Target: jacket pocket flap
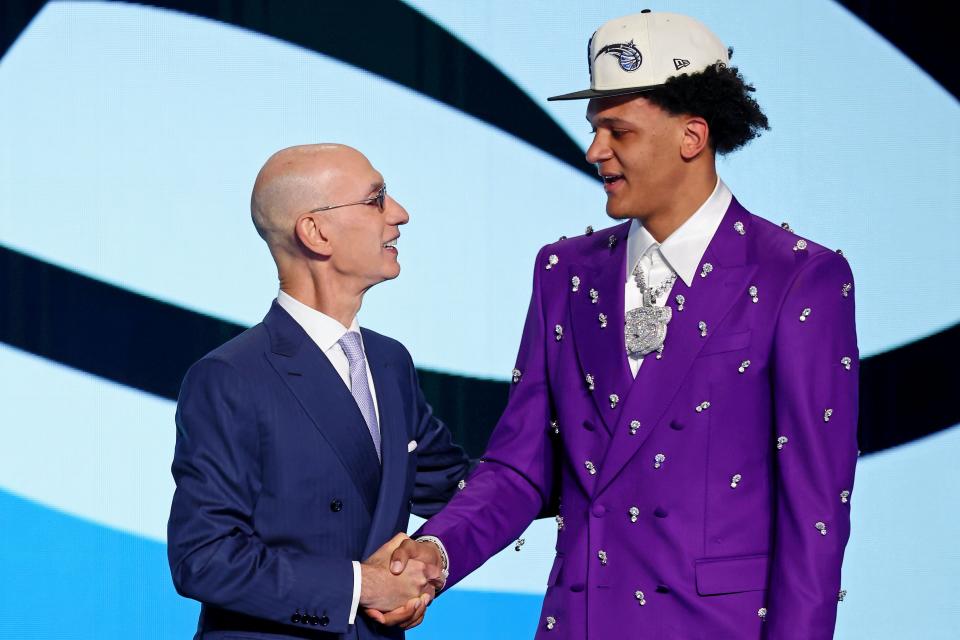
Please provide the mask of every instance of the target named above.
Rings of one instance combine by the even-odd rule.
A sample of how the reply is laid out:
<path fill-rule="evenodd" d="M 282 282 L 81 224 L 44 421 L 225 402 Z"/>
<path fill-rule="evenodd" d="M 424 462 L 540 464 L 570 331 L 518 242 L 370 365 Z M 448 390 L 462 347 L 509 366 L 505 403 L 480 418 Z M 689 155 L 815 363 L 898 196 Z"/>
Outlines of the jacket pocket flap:
<path fill-rule="evenodd" d="M 721 334 L 710 337 L 700 352 L 700 356 L 731 351 L 748 347 L 750 343 L 751 335 L 751 331 L 747 330 L 741 332 L 730 334 Z"/>
<path fill-rule="evenodd" d="M 714 595 L 766 589 L 768 566 L 769 560 L 767 555 L 742 556 L 711 558 L 706 558 L 695 560 L 695 570 L 698 595 Z"/>

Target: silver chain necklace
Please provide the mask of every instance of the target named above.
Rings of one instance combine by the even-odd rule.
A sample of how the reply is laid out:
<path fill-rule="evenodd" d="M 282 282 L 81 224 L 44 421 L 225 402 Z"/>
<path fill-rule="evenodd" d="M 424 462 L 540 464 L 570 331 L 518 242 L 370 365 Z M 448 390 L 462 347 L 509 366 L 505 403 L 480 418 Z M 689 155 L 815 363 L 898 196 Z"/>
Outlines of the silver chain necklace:
<path fill-rule="evenodd" d="M 647 285 L 638 262 L 633 272 L 633 276 L 642 298 L 641 306 L 627 312 L 625 320 L 625 342 L 628 355 L 635 358 L 642 357 L 652 352 L 662 350 L 667 331 L 667 326 L 672 318 L 672 308 L 668 306 L 657 306 L 655 301 L 672 287 L 677 277 L 676 273 L 671 274 L 666 280 L 657 287 L 652 289 Z"/>
<path fill-rule="evenodd" d="M 655 304 L 657 299 L 672 287 L 677 277 L 677 273 L 673 273 L 657 287 L 652 289 L 647 285 L 638 261 L 633 273 L 633 277 L 637 286 L 641 290 L 641 295 L 644 300 L 644 305 L 647 305 L 645 295 L 649 294 L 650 304 Z"/>

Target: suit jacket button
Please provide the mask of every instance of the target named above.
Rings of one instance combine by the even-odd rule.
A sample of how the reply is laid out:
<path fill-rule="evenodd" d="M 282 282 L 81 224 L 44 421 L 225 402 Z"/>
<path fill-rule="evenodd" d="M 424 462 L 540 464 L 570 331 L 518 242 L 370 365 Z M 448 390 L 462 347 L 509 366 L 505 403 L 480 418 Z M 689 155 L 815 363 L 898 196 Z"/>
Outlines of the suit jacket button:
<path fill-rule="evenodd" d="M 343 502 L 339 499 L 333 499 L 330 504 L 330 510 L 333 512 L 340 512 L 343 507 Z"/>
<path fill-rule="evenodd" d="M 291 621 L 293 624 L 297 624 L 301 622 L 301 617 L 299 613 L 296 613 L 291 616 Z"/>
<path fill-rule="evenodd" d="M 320 619 L 316 616 L 311 616 L 309 620 L 310 624 L 315 626 L 319 623 Z"/>
<path fill-rule="evenodd" d="M 326 615 L 324 615 L 320 617 L 318 621 L 321 626 L 328 626 L 329 622 L 329 617 Z"/>

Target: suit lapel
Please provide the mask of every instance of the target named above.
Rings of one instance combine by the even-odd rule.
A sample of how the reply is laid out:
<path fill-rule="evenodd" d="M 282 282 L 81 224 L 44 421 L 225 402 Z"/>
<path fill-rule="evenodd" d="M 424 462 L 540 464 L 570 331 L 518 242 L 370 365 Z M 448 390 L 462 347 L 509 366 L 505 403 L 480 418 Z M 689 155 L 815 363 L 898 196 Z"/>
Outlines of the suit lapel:
<path fill-rule="evenodd" d="M 380 465 L 364 419 L 353 397 L 328 359 L 295 321 L 276 302 L 264 320 L 271 337 L 271 351 L 266 357 L 288 387 L 320 433 L 331 446 L 357 486 L 369 512 L 373 515 L 380 483 Z"/>
<path fill-rule="evenodd" d="M 687 376 L 697 356 L 716 331 L 732 305 L 746 297 L 750 279 L 758 267 L 754 264 L 745 264 L 748 241 L 734 230 L 733 224 L 736 219 L 748 224 L 749 215 L 734 199 L 700 263 L 711 263 L 713 270 L 704 278 L 698 270 L 690 287 L 678 278 L 667 303 L 674 311 L 669 325 L 662 358 L 658 360 L 653 354 L 646 357 L 625 401 L 621 424 L 615 425 L 613 439 L 599 472 L 597 494 L 607 487 L 636 453 L 661 421 L 665 412 Z M 676 294 L 685 296 L 684 311 L 677 311 Z M 629 427 L 631 420 L 639 420 L 641 427 L 632 435 Z M 701 336 L 700 321 L 706 324 L 706 336 Z M 652 458 L 641 463 L 655 464 Z"/>
<path fill-rule="evenodd" d="M 590 394 L 607 429 L 612 433 L 621 411 L 622 401 L 626 396 L 633 380 L 626 357 L 624 330 L 624 294 L 626 266 L 625 267 L 628 223 L 615 228 L 616 245 L 612 249 L 604 245 L 598 262 L 592 264 L 570 265 L 569 277 L 580 277 L 579 291 L 569 294 L 570 315 L 573 328 L 572 334 L 585 385 L 588 375 L 593 378 L 594 391 Z M 614 393 L 620 399 L 612 409 L 611 398 Z M 606 327 L 601 324 L 600 313 L 606 316 Z M 595 303 L 591 296 L 592 290 L 597 292 Z"/>
<path fill-rule="evenodd" d="M 386 357 L 378 336 L 362 329 L 366 355 L 374 381 L 379 412 L 381 436 L 382 475 L 376 509 L 364 554 L 365 558 L 375 552 L 383 542 L 395 533 L 394 529 L 402 506 L 401 502 L 405 484 L 409 455 L 407 450 L 408 434 L 405 428 L 403 404 L 398 373 Z"/>

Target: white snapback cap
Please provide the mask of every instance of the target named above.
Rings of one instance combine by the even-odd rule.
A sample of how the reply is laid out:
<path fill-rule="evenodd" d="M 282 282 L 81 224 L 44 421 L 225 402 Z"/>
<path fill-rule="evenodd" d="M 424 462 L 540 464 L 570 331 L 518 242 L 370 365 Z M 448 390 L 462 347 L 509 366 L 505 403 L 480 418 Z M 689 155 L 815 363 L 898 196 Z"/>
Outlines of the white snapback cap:
<path fill-rule="evenodd" d="M 645 10 L 640 13 L 610 20 L 595 31 L 588 44 L 588 59 L 591 83 L 590 89 L 551 97 L 547 100 L 568 100 L 623 95 L 651 90 L 664 84 L 670 77 L 685 73 L 698 73 L 717 63 L 729 64 L 728 48 L 702 23 L 685 15 Z"/>

